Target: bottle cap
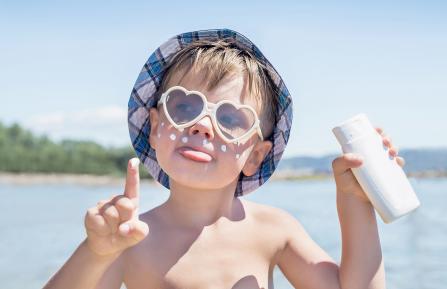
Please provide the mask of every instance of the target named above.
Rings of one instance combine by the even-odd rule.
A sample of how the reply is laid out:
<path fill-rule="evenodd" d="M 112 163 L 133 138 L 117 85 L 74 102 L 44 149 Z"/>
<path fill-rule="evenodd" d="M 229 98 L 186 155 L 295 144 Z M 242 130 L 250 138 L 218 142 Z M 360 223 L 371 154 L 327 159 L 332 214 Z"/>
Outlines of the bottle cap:
<path fill-rule="evenodd" d="M 373 126 L 367 117 L 365 113 L 360 113 L 344 121 L 338 125 L 333 128 L 332 131 L 340 144 L 341 145 L 347 144 L 360 137 L 364 135 L 370 134 L 370 133 L 375 131 Z"/>

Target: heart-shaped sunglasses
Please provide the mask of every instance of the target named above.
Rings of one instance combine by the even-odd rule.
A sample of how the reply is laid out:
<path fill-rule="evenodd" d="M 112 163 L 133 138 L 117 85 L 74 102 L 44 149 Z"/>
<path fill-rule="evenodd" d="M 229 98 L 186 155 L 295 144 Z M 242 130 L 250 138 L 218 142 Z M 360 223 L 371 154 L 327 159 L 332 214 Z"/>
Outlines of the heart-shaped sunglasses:
<path fill-rule="evenodd" d="M 254 109 L 250 105 L 239 104 L 229 100 L 222 100 L 216 103 L 208 102 L 204 94 L 197 91 L 190 91 L 181 86 L 174 86 L 165 91 L 158 102 L 158 106 L 162 104 L 166 116 L 170 123 L 177 129 L 183 129 L 192 125 L 206 115 L 209 115 L 218 134 L 226 143 L 236 143 L 240 142 L 244 139 L 250 137 L 256 132 L 263 141 L 263 136 L 260 127 L 260 121 Z"/>

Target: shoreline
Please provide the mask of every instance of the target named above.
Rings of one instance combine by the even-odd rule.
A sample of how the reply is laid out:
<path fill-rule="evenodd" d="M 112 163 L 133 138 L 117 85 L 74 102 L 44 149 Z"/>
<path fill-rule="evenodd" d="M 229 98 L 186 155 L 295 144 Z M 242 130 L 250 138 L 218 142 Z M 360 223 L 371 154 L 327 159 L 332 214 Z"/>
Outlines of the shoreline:
<path fill-rule="evenodd" d="M 29 185 L 52 184 L 61 184 L 84 185 L 98 186 L 111 185 L 125 185 L 125 176 L 122 177 L 105 175 L 76 174 L 50 173 L 10 173 L 0 172 L 0 184 L 17 185 Z M 153 179 L 140 179 L 140 183 L 154 184 Z"/>
<path fill-rule="evenodd" d="M 47 173 L 12 173 L 0 172 L 0 184 L 19 185 L 59 184 L 91 185 L 95 186 L 112 185 L 125 185 L 125 176 L 121 177 L 117 176 L 103 175 L 77 174 Z M 271 176 L 271 181 L 289 181 L 312 180 L 324 180 L 333 179 L 333 174 L 301 174 L 290 172 L 277 172 Z M 442 172 L 422 172 L 420 173 L 410 173 L 406 175 L 410 178 L 422 178 L 420 179 L 434 178 L 438 179 L 447 178 L 446 174 Z M 158 185 L 159 184 L 152 179 L 146 178 L 140 178 L 140 184 L 154 184 Z"/>

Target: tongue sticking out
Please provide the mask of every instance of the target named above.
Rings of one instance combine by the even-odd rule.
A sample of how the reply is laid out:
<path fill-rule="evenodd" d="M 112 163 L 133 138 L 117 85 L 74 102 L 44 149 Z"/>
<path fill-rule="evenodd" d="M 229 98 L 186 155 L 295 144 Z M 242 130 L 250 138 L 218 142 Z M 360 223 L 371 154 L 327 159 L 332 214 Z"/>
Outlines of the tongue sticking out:
<path fill-rule="evenodd" d="M 192 160 L 202 162 L 209 162 L 213 159 L 212 158 L 209 154 L 199 151 L 197 151 L 191 148 L 180 148 L 179 150 L 180 154 L 181 154 L 185 157 Z"/>

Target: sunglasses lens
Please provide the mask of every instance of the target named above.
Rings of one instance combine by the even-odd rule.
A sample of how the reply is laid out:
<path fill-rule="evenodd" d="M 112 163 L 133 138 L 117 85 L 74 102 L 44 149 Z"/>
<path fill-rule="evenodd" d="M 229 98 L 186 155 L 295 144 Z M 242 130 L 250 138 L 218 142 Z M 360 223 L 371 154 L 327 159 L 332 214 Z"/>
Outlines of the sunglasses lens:
<path fill-rule="evenodd" d="M 217 121 L 220 129 L 225 136 L 230 139 L 234 139 L 243 135 L 249 131 L 253 127 L 255 120 L 255 116 L 252 111 L 246 108 L 241 108 L 237 109 L 233 104 L 225 103 L 220 105 L 216 113 Z"/>
<path fill-rule="evenodd" d="M 202 99 L 199 95 L 195 94 L 186 94 L 183 90 L 175 89 L 170 92 L 167 98 L 166 105 L 167 110 L 170 116 L 176 124 L 180 125 L 189 122 L 198 116 L 201 112 L 203 108 L 204 104 Z"/>

